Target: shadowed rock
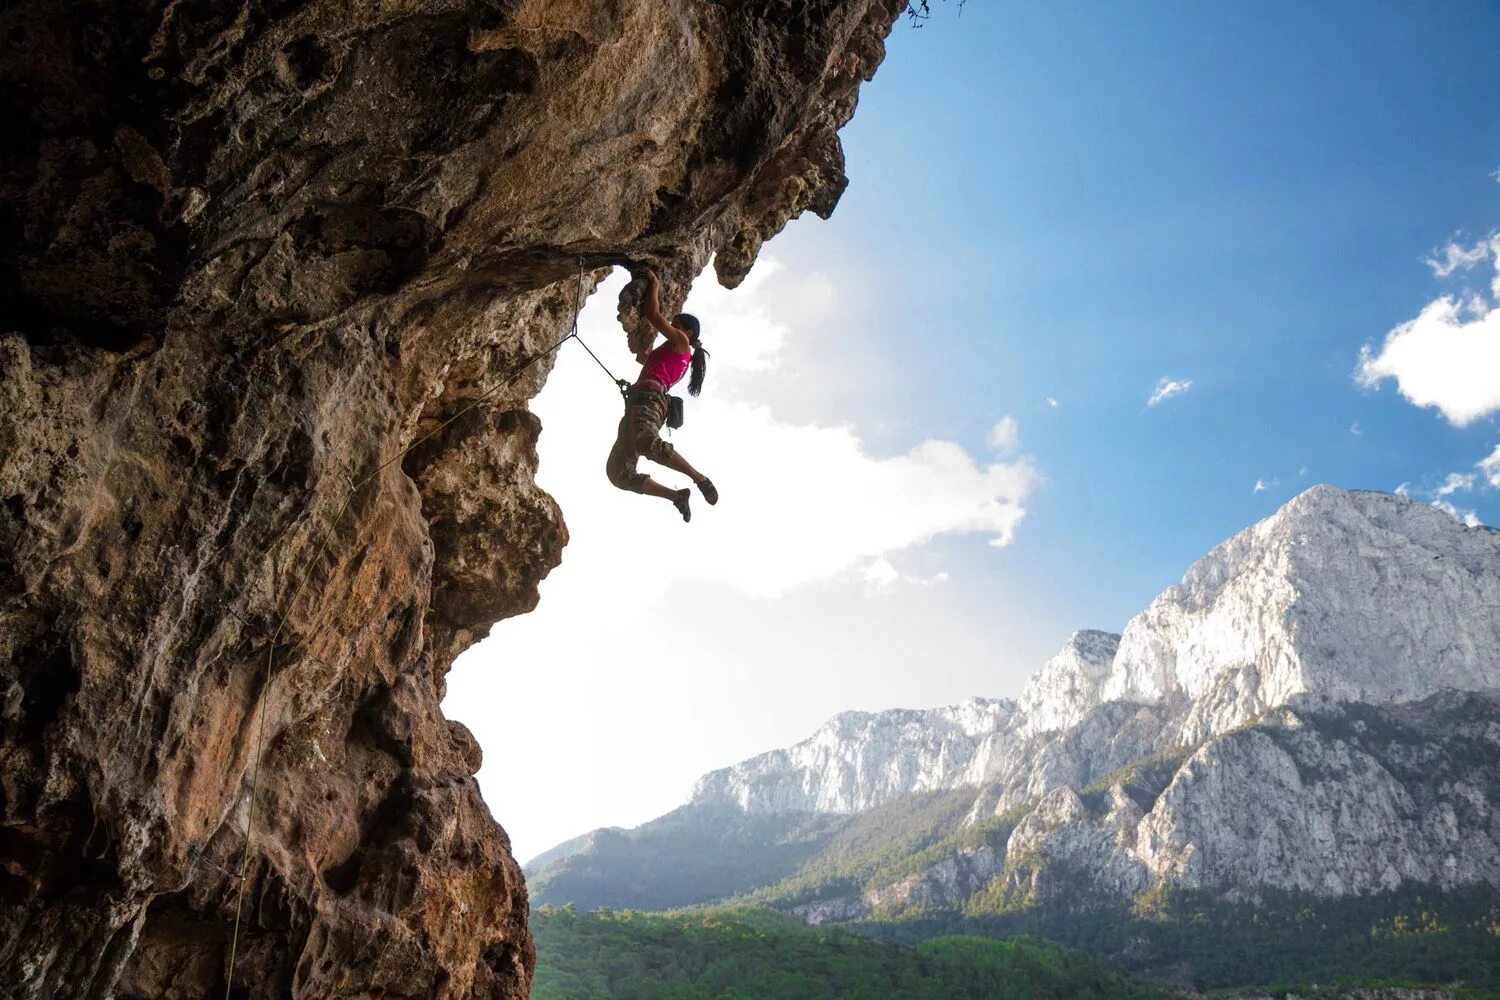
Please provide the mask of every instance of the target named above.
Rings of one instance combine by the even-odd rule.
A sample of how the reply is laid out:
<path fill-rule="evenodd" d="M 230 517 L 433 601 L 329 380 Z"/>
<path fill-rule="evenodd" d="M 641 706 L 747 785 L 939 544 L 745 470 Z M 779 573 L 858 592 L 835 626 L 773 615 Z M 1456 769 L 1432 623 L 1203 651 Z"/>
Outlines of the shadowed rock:
<path fill-rule="evenodd" d="M 533 483 L 539 422 L 526 409 L 552 364 L 549 357 L 454 421 L 464 407 L 567 332 L 577 301 L 613 262 L 650 263 L 662 272 L 668 309 L 714 253 L 721 281 L 738 282 L 763 241 L 803 209 L 828 214 L 845 184 L 837 137 L 900 6 L 890 0 L 814 0 L 808 3 L 470 2 L 351 4 L 265 0 L 55 4 L 24 0 L 0 12 L 0 316 L 0 979 L 15 996 L 195 997 L 223 993 L 247 831 L 256 733 L 265 734 L 233 984 L 236 996 L 524 997 L 533 965 L 523 878 L 476 788 L 480 748 L 439 710 L 448 664 L 497 620 L 529 610 L 568 538 L 560 511 Z M 636 326 L 634 288 L 622 295 L 622 316 Z"/>

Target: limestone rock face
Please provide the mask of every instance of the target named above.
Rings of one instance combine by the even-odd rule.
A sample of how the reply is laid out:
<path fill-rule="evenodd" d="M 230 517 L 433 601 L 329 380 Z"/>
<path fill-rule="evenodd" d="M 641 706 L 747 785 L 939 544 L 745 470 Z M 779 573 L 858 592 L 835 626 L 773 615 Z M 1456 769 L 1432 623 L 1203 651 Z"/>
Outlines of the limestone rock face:
<path fill-rule="evenodd" d="M 1253 899 L 1266 890 L 1292 891 L 1328 898 L 1364 895 L 1412 884 L 1448 889 L 1477 885 L 1500 886 L 1500 694 L 1446 692 L 1414 704 L 1385 706 L 1304 704 L 1277 709 L 1255 726 L 1212 739 L 1187 757 L 1161 789 L 1121 778 L 1092 811 L 1067 787 L 1053 792 L 1014 832 L 1007 849 L 1019 870 L 1054 878 L 1062 892 L 1078 893 L 1082 885 L 1101 897 L 1119 900 L 1157 884 L 1214 891 L 1232 899 Z M 1032 894 L 1046 899 L 1050 887 L 1034 884 Z M 1077 800 L 1066 816 L 1056 803 Z"/>
<path fill-rule="evenodd" d="M 856 812 L 909 793 L 957 787 L 977 781 L 985 771 L 989 736 L 1004 731 L 1015 711 L 1014 702 L 974 698 L 955 706 L 929 710 L 896 710 L 876 713 L 848 712 L 835 717 L 808 739 L 788 749 L 774 751 L 701 777 L 692 796 L 694 802 L 728 802 L 750 813 L 801 812 Z"/>
<path fill-rule="evenodd" d="M 1026 735 L 1063 729 L 1080 721 L 1086 713 L 1100 703 L 1102 687 L 1111 669 L 1121 637 L 1117 634 L 1085 629 L 1074 634 L 1060 651 L 1029 680 L 1020 698 L 1020 706 L 1024 714 L 1024 723 L 1018 730 Z"/>
<path fill-rule="evenodd" d="M 978 699 L 947 708 L 842 714 L 805 741 L 708 775 L 700 781 L 694 798 L 733 801 L 748 811 L 858 811 L 913 791 L 978 786 L 975 820 L 1040 798 L 1061 787 L 1081 788 L 1133 760 L 1200 744 L 1294 698 L 1375 704 L 1415 701 L 1444 690 L 1500 689 L 1500 530 L 1462 526 L 1444 512 L 1402 497 L 1317 485 L 1209 553 L 1129 624 L 1123 635 L 1089 630 L 1077 632 L 1027 683 L 1018 702 Z"/>
<path fill-rule="evenodd" d="M 599 2 L 277 3 L 270 0 L 55 4 L 20 0 L 0 12 L 0 62 L 6 141 L 0 152 L 0 935 L 0 977 L 10 996 L 202 997 L 234 983 L 236 996 L 524 997 L 533 961 L 522 876 L 474 784 L 479 747 L 439 710 L 448 663 L 500 619 L 529 610 L 568 537 L 557 505 L 533 484 L 539 423 L 526 409 L 552 363 L 547 355 L 608 263 L 650 263 L 662 272 L 669 307 L 713 254 L 722 281 L 740 280 L 762 242 L 800 211 L 830 212 L 845 183 L 838 137 L 899 8 L 889 0 L 816 0 L 804 4 Z"/>
<path fill-rule="evenodd" d="M 1442 511 L 1403 497 L 1317 486 L 1296 497 L 1275 514 L 1212 550 L 1126 627 L 1101 699 L 1154 703 L 1178 697 L 1193 702 L 1184 726 L 1185 739 L 1196 740 L 1232 727 L 1299 694 L 1314 693 L 1336 701 L 1376 703 L 1418 700 L 1446 688 L 1469 690 L 1500 687 L 1500 531 L 1461 526 Z"/>

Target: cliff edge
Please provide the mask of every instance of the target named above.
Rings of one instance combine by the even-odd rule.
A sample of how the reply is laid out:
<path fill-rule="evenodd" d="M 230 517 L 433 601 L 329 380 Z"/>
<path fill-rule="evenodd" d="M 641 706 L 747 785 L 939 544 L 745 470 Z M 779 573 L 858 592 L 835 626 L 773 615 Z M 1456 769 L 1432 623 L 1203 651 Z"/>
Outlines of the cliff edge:
<path fill-rule="evenodd" d="M 526 405 L 545 380 L 549 357 L 506 385 L 509 373 L 567 333 L 579 295 L 624 258 L 659 269 L 670 308 L 710 258 L 727 285 L 744 276 L 762 242 L 800 211 L 831 212 L 845 184 L 838 135 L 901 7 L 890 0 L 767 2 L 341 3 L 267 0 L 57 4 L 24 0 L 0 12 L 0 109 L 7 141 L 0 155 L 0 976 L 13 996 L 170 997 L 233 996 L 525 997 L 534 960 L 523 877 L 477 791 L 478 745 L 439 711 L 448 664 L 499 620 L 529 610 L 568 538 L 559 509 L 533 482 L 539 424 Z M 621 316 L 635 323 L 629 287 Z"/>

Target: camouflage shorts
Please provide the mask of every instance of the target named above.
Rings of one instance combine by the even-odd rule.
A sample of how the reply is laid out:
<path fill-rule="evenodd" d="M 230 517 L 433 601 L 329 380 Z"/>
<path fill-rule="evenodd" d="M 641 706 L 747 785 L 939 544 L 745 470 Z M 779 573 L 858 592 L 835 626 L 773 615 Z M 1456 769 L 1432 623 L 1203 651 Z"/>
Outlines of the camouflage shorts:
<path fill-rule="evenodd" d="M 618 488 L 639 493 L 648 477 L 637 471 L 637 463 L 642 456 L 659 464 L 666 465 L 674 453 L 673 446 L 659 436 L 667 415 L 668 401 L 664 394 L 646 396 L 633 396 L 619 422 L 616 440 L 607 459 L 606 472 L 610 482 Z"/>

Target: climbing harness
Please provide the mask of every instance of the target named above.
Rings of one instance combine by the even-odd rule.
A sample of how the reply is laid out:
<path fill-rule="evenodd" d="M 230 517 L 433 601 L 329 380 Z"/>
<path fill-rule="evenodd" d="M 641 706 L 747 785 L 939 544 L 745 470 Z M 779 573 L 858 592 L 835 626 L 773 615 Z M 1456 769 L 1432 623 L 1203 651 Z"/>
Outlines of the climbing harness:
<path fill-rule="evenodd" d="M 580 257 L 571 331 L 549 347 L 527 359 L 495 385 L 470 401 L 431 430 L 417 438 L 357 481 L 346 475 L 348 489 L 332 520 L 323 534 L 313 558 L 303 570 L 273 631 L 268 636 L 263 630 L 254 629 L 269 641 L 264 678 L 257 700 L 258 717 L 243 854 L 238 875 L 208 861 L 195 846 L 188 851 L 194 866 L 201 862 L 237 880 L 238 886 L 230 953 L 225 975 L 225 1000 L 231 1000 L 245 893 L 255 824 L 258 789 L 264 745 L 267 696 L 275 678 L 276 651 L 283 645 L 281 638 L 287 627 L 291 614 L 315 567 L 319 565 L 330 547 L 330 541 L 356 495 L 393 464 L 513 383 L 544 358 L 555 353 L 569 340 L 576 340 L 624 394 L 630 385 L 615 377 L 580 337 L 578 323 L 583 297 L 584 259 Z M 226 607 L 241 622 L 250 623 Z"/>

